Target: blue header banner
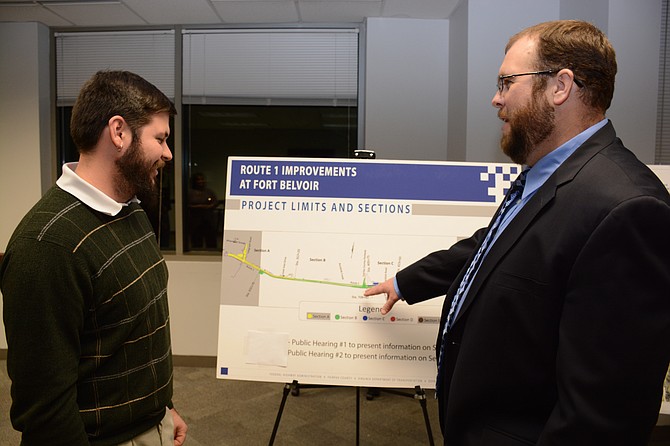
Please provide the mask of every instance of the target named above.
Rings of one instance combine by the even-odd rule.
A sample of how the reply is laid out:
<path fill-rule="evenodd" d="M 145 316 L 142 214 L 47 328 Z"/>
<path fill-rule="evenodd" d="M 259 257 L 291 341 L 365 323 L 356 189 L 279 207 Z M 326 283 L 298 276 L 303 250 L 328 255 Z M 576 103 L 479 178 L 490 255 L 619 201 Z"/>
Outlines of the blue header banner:
<path fill-rule="evenodd" d="M 314 197 L 320 198 L 393 199 L 492 203 L 505 192 L 520 170 L 517 165 L 509 164 L 423 163 L 386 162 L 378 160 L 345 160 L 341 159 L 323 160 L 264 158 L 231 158 L 229 172 L 230 196 Z"/>

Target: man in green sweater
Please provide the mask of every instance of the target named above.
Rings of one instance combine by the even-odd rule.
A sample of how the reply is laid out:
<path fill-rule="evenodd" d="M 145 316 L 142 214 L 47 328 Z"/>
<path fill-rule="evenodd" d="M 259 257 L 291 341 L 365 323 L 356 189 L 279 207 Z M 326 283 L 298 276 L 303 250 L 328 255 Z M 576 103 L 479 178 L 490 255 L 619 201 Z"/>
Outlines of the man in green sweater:
<path fill-rule="evenodd" d="M 10 415 L 14 427 L 22 433 L 22 445 L 182 445 L 188 427 L 172 406 L 172 366 L 167 289 L 168 272 L 150 223 L 137 198 L 149 199 L 156 189 L 158 171 L 173 157 L 166 143 L 170 130 L 168 119 L 176 113 L 174 106 L 156 87 L 133 73 L 118 71 L 97 72 L 83 87 L 72 111 L 71 133 L 80 155 L 78 163 L 66 164 L 58 181 L 20 222 L 9 242 L 0 269 L 0 284 L 8 349 L 7 367 L 11 381 L 12 405 Z"/>

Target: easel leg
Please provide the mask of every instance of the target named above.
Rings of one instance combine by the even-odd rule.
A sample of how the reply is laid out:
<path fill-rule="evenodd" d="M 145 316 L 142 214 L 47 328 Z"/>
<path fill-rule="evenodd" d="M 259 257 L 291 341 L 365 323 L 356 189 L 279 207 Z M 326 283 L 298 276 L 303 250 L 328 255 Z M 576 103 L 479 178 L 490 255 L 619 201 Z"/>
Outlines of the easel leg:
<path fill-rule="evenodd" d="M 410 397 L 419 400 L 423 413 L 430 446 L 434 446 L 434 441 L 430 424 L 426 401 L 426 394 L 420 386 L 415 386 L 415 395 L 392 389 L 384 389 L 385 392 L 401 396 Z M 282 398 L 273 429 L 270 441 L 268 446 L 273 446 L 276 436 L 288 395 L 291 393 L 295 396 L 299 395 L 300 385 L 296 379 L 291 383 L 287 383 L 284 385 Z M 356 446 L 358 446 L 360 442 L 360 387 L 356 387 Z M 331 386 L 309 385 L 305 386 L 317 388 Z"/>
<path fill-rule="evenodd" d="M 283 390 L 283 394 L 279 410 L 278 411 L 271 437 L 269 444 L 271 446 L 273 445 L 279 425 L 284 408 L 286 401 L 292 385 L 297 385 L 297 381 L 295 379 L 292 384 L 285 383 Z"/>
<path fill-rule="evenodd" d="M 419 386 L 415 386 L 415 399 L 418 399 L 422 408 L 423 413 L 427 432 L 429 440 L 429 444 L 432 446 L 434 445 L 434 441 L 431 428 L 427 409 L 426 396 L 424 390 Z"/>
<path fill-rule="evenodd" d="M 356 387 L 356 446 L 360 445 L 359 444 L 360 434 L 360 387 Z"/>
<path fill-rule="evenodd" d="M 418 384 L 415 388 L 415 393 L 413 394 L 404 391 L 393 389 L 383 388 L 385 389 L 377 389 L 381 392 L 387 393 L 400 396 L 412 398 L 419 400 L 422 410 L 426 427 L 426 428 L 430 446 L 434 446 L 434 441 L 431 428 L 430 423 L 429 417 L 427 409 L 426 396 L 424 391 Z M 373 398 L 367 398 L 370 400 Z"/>

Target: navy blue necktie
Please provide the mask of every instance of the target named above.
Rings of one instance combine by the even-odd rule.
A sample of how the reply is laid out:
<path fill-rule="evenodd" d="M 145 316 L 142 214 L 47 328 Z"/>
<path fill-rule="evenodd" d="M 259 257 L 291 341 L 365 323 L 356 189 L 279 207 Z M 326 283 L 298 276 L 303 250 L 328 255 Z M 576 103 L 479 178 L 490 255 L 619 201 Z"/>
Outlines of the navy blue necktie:
<path fill-rule="evenodd" d="M 436 390 L 439 389 L 442 367 L 442 362 L 446 341 L 446 334 L 451 330 L 464 294 L 480 266 L 491 241 L 493 240 L 506 213 L 513 206 L 511 206 L 516 200 L 521 198 L 525 184 L 526 176 L 529 168 L 525 168 L 519 175 L 512 185 L 504 201 L 488 230 L 484 240 L 477 251 L 466 272 L 452 301 L 449 313 L 443 329 L 441 346 L 438 358 L 438 373 L 436 386 Z"/>

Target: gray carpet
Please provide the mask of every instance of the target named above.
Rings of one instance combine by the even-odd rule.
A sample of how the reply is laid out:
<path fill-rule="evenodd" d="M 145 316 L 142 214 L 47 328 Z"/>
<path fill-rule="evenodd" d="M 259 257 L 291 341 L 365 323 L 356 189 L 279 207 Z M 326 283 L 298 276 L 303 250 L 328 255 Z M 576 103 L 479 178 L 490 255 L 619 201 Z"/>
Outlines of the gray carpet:
<path fill-rule="evenodd" d="M 187 446 L 269 445 L 283 394 L 285 384 L 243 381 L 216 380 L 214 368 L 196 367 L 175 367 L 174 404 L 189 425 Z M 274 445 L 356 445 L 356 389 L 349 387 L 329 387 L 325 388 L 301 388 L 298 397 L 289 392 L 275 438 Z M 411 397 L 399 396 L 385 392 L 371 400 L 366 399 L 366 389 L 360 389 L 359 445 L 428 445 L 429 441 L 421 405 L 418 399 L 413 398 L 414 389 L 405 389 Z M 15 446 L 19 444 L 20 435 L 11 428 L 8 415 L 10 406 L 9 385 L 5 360 L 0 360 L 0 446 Z M 425 399 L 435 444 L 442 444 L 437 417 L 437 406 L 433 390 L 428 390 Z"/>

